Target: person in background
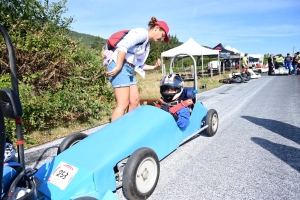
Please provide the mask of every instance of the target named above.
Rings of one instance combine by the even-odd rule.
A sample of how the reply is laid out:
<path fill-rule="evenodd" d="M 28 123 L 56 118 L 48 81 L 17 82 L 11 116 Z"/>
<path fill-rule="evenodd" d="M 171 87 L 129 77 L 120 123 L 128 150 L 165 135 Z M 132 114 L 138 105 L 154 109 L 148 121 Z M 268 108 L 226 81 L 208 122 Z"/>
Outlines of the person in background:
<path fill-rule="evenodd" d="M 236 61 L 235 66 L 236 70 L 240 69 L 239 68 L 239 63 L 240 62 Z"/>
<path fill-rule="evenodd" d="M 268 71 L 268 75 L 272 75 L 273 70 L 274 66 L 274 60 L 273 59 L 274 55 L 272 54 L 270 54 L 270 57 L 268 59 L 268 66 L 269 70 Z"/>
<path fill-rule="evenodd" d="M 296 74 L 297 69 L 298 65 L 298 61 L 299 61 L 297 53 L 295 53 L 293 59 L 292 59 L 293 73 L 291 74 Z"/>
<path fill-rule="evenodd" d="M 150 48 L 150 42 L 162 42 L 160 41 L 168 42 L 169 40 L 168 36 L 169 30 L 167 23 L 163 21 L 159 21 L 153 16 L 148 24 L 149 28 L 148 30 L 143 28 L 137 28 L 130 30 L 126 36 L 117 44 L 117 48 L 112 55 L 112 59 L 108 65 L 107 74 L 114 90 L 115 95 L 116 99 L 116 106 L 111 116 L 111 122 L 117 119 L 122 116 L 125 112 L 128 107 L 128 112 L 129 112 L 138 106 L 139 100 L 139 95 L 137 83 L 136 79 L 134 75 L 134 70 L 143 76 L 144 76 L 144 70 L 149 70 L 158 69 L 161 65 L 161 61 L 162 60 L 158 59 L 155 65 L 146 65 L 145 62 L 149 54 Z"/>
<path fill-rule="evenodd" d="M 288 52 L 287 55 L 284 59 L 285 67 L 287 69 L 289 69 L 289 74 L 291 74 L 291 66 L 292 58 Z"/>
<path fill-rule="evenodd" d="M 300 75 L 300 64 L 297 65 L 296 74 L 299 75 Z"/>
<path fill-rule="evenodd" d="M 189 125 L 190 121 L 190 106 L 194 104 L 193 103 L 192 99 L 183 99 L 182 95 L 184 86 L 184 82 L 181 77 L 177 74 L 170 74 L 166 76 L 161 80 L 160 88 L 160 92 L 162 97 L 162 99 L 164 102 L 160 107 L 164 110 L 171 113 L 173 116 L 179 128 L 184 130 Z"/>
<path fill-rule="evenodd" d="M 296 72 L 298 76 L 299 74 L 300 76 L 300 52 L 295 53 L 297 54 L 298 58 L 298 63 L 296 71 L 298 72 Z"/>
<path fill-rule="evenodd" d="M 246 72 L 247 71 L 248 63 L 248 55 L 246 52 L 244 56 L 242 59 L 242 72 Z"/>
<path fill-rule="evenodd" d="M 280 66 L 284 67 L 284 59 L 282 55 L 283 54 L 277 54 L 275 61 L 275 67 L 276 69 L 280 67 Z"/>

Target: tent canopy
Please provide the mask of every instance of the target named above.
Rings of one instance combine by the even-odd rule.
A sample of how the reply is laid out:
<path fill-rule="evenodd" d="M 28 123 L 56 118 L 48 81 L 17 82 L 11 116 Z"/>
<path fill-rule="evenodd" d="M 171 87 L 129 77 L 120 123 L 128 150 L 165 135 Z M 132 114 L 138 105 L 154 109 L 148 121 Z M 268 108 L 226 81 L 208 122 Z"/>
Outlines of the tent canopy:
<path fill-rule="evenodd" d="M 219 61 L 219 50 L 213 50 L 202 46 L 196 42 L 191 38 L 190 39 L 186 41 L 186 42 L 179 46 L 161 53 L 162 63 L 163 63 L 163 57 L 174 57 L 179 54 L 188 54 L 192 56 L 198 56 L 198 59 L 201 55 L 202 59 L 202 77 L 204 77 L 203 74 L 203 56 L 213 55 L 217 55 Z M 163 75 L 166 75 L 166 69 L 164 63 L 163 65 L 162 72 Z"/>
<path fill-rule="evenodd" d="M 217 55 L 219 54 L 219 50 L 212 50 L 208 48 L 206 48 L 202 46 L 196 42 L 191 38 L 190 39 L 186 41 L 186 42 L 179 46 L 161 53 L 161 57 L 173 57 L 178 54 L 181 53 L 185 53 L 189 54 L 193 56 L 210 55 Z"/>
<path fill-rule="evenodd" d="M 244 56 L 244 53 L 241 52 L 235 48 L 229 47 L 231 46 L 226 46 L 225 49 L 232 51 L 236 54 L 241 54 L 239 55 Z"/>
<path fill-rule="evenodd" d="M 212 49 L 217 50 L 221 51 L 220 52 L 220 57 L 224 57 L 226 58 L 231 57 L 229 56 L 234 54 L 236 53 L 232 51 L 225 48 L 224 47 L 220 42 L 218 45 L 217 45 Z"/>
<path fill-rule="evenodd" d="M 223 58 L 235 59 L 239 59 L 242 54 L 241 52 L 236 49 L 229 46 L 224 47 L 220 42 L 218 45 L 214 47 L 214 49 L 219 50 L 220 50 L 220 57 Z"/>

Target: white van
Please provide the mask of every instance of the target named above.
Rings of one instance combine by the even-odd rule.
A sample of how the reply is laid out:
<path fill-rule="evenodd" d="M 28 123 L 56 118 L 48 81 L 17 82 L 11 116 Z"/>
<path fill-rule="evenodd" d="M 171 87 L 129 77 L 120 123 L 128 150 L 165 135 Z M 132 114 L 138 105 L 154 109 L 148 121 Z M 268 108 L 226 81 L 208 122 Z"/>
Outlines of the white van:
<path fill-rule="evenodd" d="M 264 62 L 263 64 L 264 60 L 264 54 L 249 54 L 249 62 L 250 66 L 254 67 L 258 65 L 256 64 L 260 64 L 260 66 L 263 66 Z"/>
<path fill-rule="evenodd" d="M 220 70 L 221 62 L 217 60 L 213 61 L 210 61 L 207 65 L 207 69 L 210 74 L 210 70 L 215 71 L 219 71 Z"/>

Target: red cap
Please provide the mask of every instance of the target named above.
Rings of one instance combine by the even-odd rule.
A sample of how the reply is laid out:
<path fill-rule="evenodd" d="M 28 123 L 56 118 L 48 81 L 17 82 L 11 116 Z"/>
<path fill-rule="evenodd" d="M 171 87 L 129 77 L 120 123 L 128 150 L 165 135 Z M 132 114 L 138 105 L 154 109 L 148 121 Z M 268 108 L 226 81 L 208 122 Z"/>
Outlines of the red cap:
<path fill-rule="evenodd" d="M 164 40 L 166 42 L 170 41 L 169 40 L 168 36 L 169 30 L 169 28 L 166 22 L 162 21 L 157 21 L 155 24 L 159 25 L 165 32 L 166 34 Z"/>

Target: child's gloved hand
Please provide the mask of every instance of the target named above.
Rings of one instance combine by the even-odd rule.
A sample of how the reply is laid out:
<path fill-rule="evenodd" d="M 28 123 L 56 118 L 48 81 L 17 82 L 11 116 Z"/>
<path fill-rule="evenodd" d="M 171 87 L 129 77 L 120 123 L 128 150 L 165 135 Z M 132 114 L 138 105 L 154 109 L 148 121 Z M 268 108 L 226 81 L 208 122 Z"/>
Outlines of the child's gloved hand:
<path fill-rule="evenodd" d="M 161 107 L 161 109 L 167 112 L 169 112 L 170 107 L 166 104 L 162 104 Z"/>

